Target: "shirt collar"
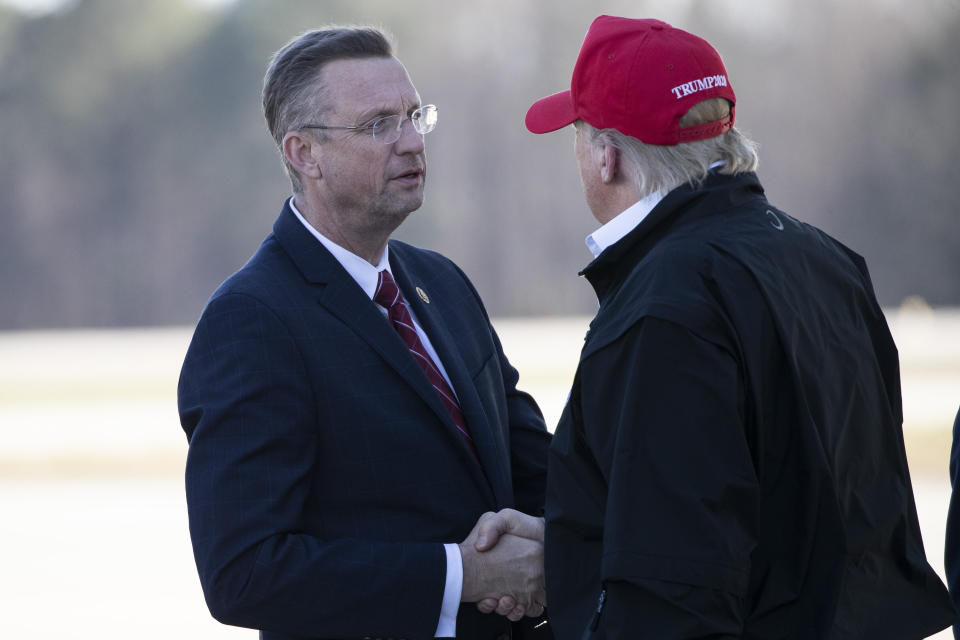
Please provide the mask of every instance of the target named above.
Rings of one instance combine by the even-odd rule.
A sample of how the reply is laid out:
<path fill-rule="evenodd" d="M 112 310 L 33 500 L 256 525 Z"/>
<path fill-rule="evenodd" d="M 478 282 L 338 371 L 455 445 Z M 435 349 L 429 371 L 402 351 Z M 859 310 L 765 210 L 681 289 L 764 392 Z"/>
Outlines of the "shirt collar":
<path fill-rule="evenodd" d="M 643 198 L 610 220 L 588 236 L 585 241 L 588 248 L 596 259 L 605 249 L 620 240 L 639 224 L 662 199 L 665 194 L 659 190 Z"/>
<path fill-rule="evenodd" d="M 368 297 L 372 300 L 376 292 L 379 271 L 385 269 L 392 274 L 389 262 L 389 246 L 386 247 L 377 265 L 375 266 L 329 239 L 310 225 L 297 208 L 292 196 L 289 201 L 289 205 L 294 214 L 304 226 L 337 260 L 346 271 L 357 283 Z"/>

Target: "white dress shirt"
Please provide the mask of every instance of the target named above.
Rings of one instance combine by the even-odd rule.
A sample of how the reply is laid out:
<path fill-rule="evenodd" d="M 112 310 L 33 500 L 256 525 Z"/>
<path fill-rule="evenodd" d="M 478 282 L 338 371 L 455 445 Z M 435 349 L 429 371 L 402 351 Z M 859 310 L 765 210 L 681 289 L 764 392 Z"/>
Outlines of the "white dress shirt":
<path fill-rule="evenodd" d="M 655 207 L 663 198 L 665 194 L 660 191 L 656 191 L 635 203 L 600 227 L 588 236 L 585 241 L 588 248 L 596 259 L 605 249 L 614 244 L 625 236 L 637 226 Z"/>
<path fill-rule="evenodd" d="M 376 266 L 330 240 L 309 224 L 299 211 L 292 197 L 289 202 L 292 211 L 309 232 L 320 241 L 327 250 L 332 254 L 372 301 L 376 292 L 379 271 L 385 269 L 393 275 L 389 262 L 389 247 L 386 247 Z M 463 571 L 460 551 L 457 543 L 449 543 L 444 545 L 446 556 L 446 580 L 440 617 L 434 637 L 455 637 L 456 618 L 462 591 Z M 427 353 L 433 360 L 442 375 L 452 390 L 454 388 L 444 367 L 430 341 L 417 319 L 413 309 L 407 305 L 416 331 Z M 388 312 L 384 307 L 377 305 L 384 316 L 388 317 Z"/>

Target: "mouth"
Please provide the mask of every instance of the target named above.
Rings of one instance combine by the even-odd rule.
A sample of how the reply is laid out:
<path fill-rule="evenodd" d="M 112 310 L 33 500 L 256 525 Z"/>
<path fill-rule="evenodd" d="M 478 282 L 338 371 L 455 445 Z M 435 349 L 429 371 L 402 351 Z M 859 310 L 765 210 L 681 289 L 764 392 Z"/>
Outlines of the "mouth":
<path fill-rule="evenodd" d="M 424 174 L 424 170 L 420 168 L 416 168 L 396 175 L 391 180 L 405 184 L 418 184 L 422 182 Z"/>

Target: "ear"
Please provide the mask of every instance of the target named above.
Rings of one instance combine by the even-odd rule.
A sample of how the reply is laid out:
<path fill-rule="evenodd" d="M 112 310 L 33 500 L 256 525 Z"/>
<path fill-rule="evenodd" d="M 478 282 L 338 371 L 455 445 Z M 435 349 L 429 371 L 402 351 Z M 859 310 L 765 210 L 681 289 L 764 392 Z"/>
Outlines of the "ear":
<path fill-rule="evenodd" d="M 600 167 L 600 175 L 603 183 L 608 184 L 612 183 L 617 177 L 619 170 L 619 151 L 614 147 L 610 145 L 602 145 L 597 147 L 595 151 L 598 155 L 597 159 Z"/>
<path fill-rule="evenodd" d="M 319 163 L 319 146 L 314 138 L 309 134 L 299 131 L 291 131 L 285 134 L 282 143 L 282 151 L 287 161 L 297 172 L 305 177 L 319 179 L 322 175 Z"/>

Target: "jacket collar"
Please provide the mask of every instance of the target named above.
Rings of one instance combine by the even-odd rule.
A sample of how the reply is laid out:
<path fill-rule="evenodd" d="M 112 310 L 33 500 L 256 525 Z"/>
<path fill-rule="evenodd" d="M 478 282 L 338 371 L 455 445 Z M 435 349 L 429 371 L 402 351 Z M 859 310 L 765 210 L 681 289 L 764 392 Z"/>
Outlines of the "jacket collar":
<path fill-rule="evenodd" d="M 328 283 L 333 279 L 348 275 L 333 255 L 307 230 L 294 213 L 290 206 L 290 199 L 287 199 L 280 214 L 273 227 L 275 237 L 307 281 L 316 284 Z"/>
<path fill-rule="evenodd" d="M 606 249 L 579 273 L 591 283 L 601 304 L 617 290 L 632 270 L 635 264 L 681 221 L 687 218 L 690 213 L 710 214 L 714 211 L 738 204 L 751 196 L 762 195 L 763 190 L 756 175 L 752 172 L 731 176 L 712 171 L 700 186 L 686 184 L 671 190 L 635 228 L 620 240 Z M 697 206 L 706 201 L 711 201 L 707 211 Z"/>

